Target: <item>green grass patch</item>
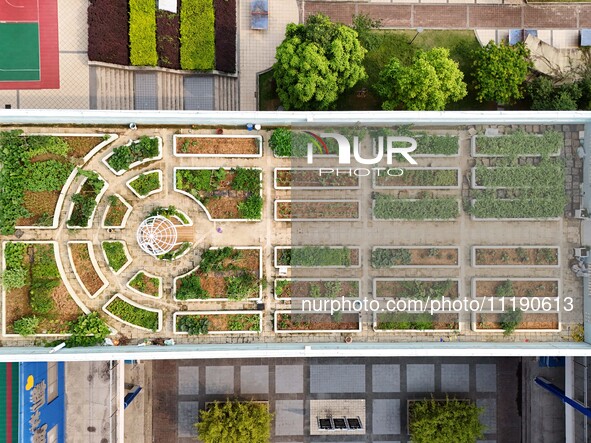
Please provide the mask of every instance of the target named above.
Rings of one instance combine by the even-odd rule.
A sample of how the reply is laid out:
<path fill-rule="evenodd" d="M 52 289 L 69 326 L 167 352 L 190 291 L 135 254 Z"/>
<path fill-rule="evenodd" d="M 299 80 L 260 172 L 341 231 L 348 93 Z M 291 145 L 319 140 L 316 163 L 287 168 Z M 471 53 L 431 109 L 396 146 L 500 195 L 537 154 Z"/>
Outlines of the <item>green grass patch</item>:
<path fill-rule="evenodd" d="M 180 15 L 180 32 L 181 36 L 180 57 L 182 69 L 191 70 L 208 71 L 214 69 L 215 59 L 215 42 L 214 15 L 213 0 L 183 0 L 181 4 Z"/>
<path fill-rule="evenodd" d="M 158 56 L 156 46 L 156 4 L 154 0 L 130 0 L 129 5 L 129 26 L 130 48 L 130 60 L 132 65 L 139 66 L 156 66 L 158 62 Z"/>

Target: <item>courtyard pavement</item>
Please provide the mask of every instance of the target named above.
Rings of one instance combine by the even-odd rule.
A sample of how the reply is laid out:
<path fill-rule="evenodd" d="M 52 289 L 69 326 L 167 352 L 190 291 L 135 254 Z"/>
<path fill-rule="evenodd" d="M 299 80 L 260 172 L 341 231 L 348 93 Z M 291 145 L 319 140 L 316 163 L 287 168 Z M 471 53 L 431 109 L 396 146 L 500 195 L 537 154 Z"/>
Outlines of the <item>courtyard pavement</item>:
<path fill-rule="evenodd" d="M 521 420 L 518 410 L 518 395 L 521 375 L 519 369 L 520 359 L 418 358 L 414 359 L 386 358 L 308 359 L 273 359 L 154 361 L 152 365 L 152 425 L 154 441 L 190 443 L 195 436 L 193 425 L 200 410 L 209 402 L 234 398 L 269 402 L 270 411 L 275 414 L 272 430 L 272 442 L 302 442 L 300 443 L 344 442 L 405 443 L 409 441 L 407 433 L 407 400 L 429 398 L 443 399 L 447 396 L 460 399 L 470 399 L 485 410 L 480 419 L 487 427 L 484 443 L 516 443 L 521 441 Z M 310 435 L 310 429 L 316 419 L 309 414 L 314 404 L 325 400 L 335 400 L 347 403 L 356 400 L 365 402 L 365 414 L 361 418 L 365 433 L 356 435 Z"/>

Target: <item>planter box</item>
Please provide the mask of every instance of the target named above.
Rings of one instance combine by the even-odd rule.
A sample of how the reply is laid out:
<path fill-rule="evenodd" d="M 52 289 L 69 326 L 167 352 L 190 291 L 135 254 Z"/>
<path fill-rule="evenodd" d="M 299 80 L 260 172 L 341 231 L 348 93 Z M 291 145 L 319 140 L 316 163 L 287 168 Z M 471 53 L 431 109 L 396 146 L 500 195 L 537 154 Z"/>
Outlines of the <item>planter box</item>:
<path fill-rule="evenodd" d="M 560 312 L 546 312 L 542 313 L 536 312 L 523 312 L 522 320 L 513 333 L 557 332 L 561 332 L 561 317 Z M 471 327 L 474 332 L 495 333 L 504 333 L 504 330 L 496 327 L 487 328 L 480 326 L 483 322 L 490 322 L 493 327 L 500 319 L 501 311 L 493 311 L 484 313 L 472 313 L 472 322 Z M 531 325 L 532 327 L 524 328 L 525 325 Z M 540 328 L 545 325 L 549 326 L 546 328 Z"/>
<path fill-rule="evenodd" d="M 471 214 L 471 220 L 476 221 L 532 221 L 551 222 L 558 221 L 562 220 L 562 217 L 558 217 L 536 218 L 481 218 L 474 216 L 476 215 Z M 471 199 L 471 205 L 473 206 L 477 203 L 477 199 Z"/>
<path fill-rule="evenodd" d="M 318 278 L 319 279 L 309 278 L 292 278 L 290 279 L 278 279 L 274 280 L 274 288 L 273 292 L 275 300 L 282 301 L 301 300 L 309 298 L 317 298 L 312 296 L 304 297 L 293 296 L 289 297 L 285 297 L 279 294 L 279 288 L 283 282 L 289 282 L 296 285 L 300 284 L 304 291 L 304 287 L 308 282 L 310 285 L 314 284 L 318 285 L 320 292 L 325 292 L 329 289 L 325 285 L 326 283 L 335 282 L 341 283 L 341 293 L 344 285 L 345 289 L 348 284 L 357 285 L 357 290 L 354 296 L 356 298 L 361 298 L 361 280 L 353 278 L 324 279 Z M 352 295 L 346 295 L 336 294 L 335 297 L 348 296 Z M 324 291 L 322 291 L 320 287 L 322 284 Z M 328 299 L 333 297 L 324 297 Z"/>
<path fill-rule="evenodd" d="M 152 330 L 126 321 L 115 315 L 108 310 L 109 305 L 115 300 L 118 299 L 139 309 L 155 313 L 158 315 L 158 326 L 155 332 L 160 332 L 162 329 L 162 324 L 163 320 L 162 315 L 162 311 L 159 309 L 151 308 L 143 306 L 127 298 L 120 294 L 116 294 L 110 298 L 106 304 L 101 308 L 106 314 L 120 322 L 129 326 L 135 328 L 145 331 L 153 332 Z"/>
<path fill-rule="evenodd" d="M 320 171 L 324 168 L 274 168 L 274 189 L 279 190 L 351 190 L 360 189 L 359 177 L 354 175 L 350 176 L 345 174 L 339 174 L 338 176 L 330 175 L 321 176 Z M 309 179 L 311 184 L 310 186 L 299 184 L 286 186 L 284 185 L 280 185 L 280 179 L 282 174 L 286 173 L 286 171 L 291 172 L 292 180 L 294 174 L 303 174 L 309 171 L 313 171 Z M 339 185 L 338 180 L 342 178 L 346 185 Z M 322 184 L 322 177 L 324 177 L 326 184 Z"/>
<path fill-rule="evenodd" d="M 434 267 L 441 268 L 459 268 L 461 261 L 460 247 L 417 246 L 376 246 L 372 248 L 372 261 L 371 259 L 372 268 L 376 269 L 409 268 L 430 268 Z M 410 263 L 397 265 L 385 266 L 375 266 L 373 258 L 376 250 L 404 250 L 409 252 Z M 444 259 L 440 259 L 439 255 L 445 255 Z M 448 257 L 450 254 L 454 256 L 450 260 Z M 454 261 L 450 264 L 445 263 L 447 261 Z M 418 262 L 422 262 L 419 264 L 414 264 Z"/>
<path fill-rule="evenodd" d="M 91 241 L 69 241 L 67 244 L 69 259 L 76 279 L 85 293 L 90 298 L 95 298 L 103 292 L 109 284 L 108 281 L 102 272 L 95 257 L 93 245 Z M 71 246 L 74 244 L 81 244 L 86 245 L 92 269 L 93 269 L 99 279 L 102 283 L 101 287 L 97 290 L 91 293 L 82 279 L 74 262 Z"/>
<path fill-rule="evenodd" d="M 361 219 L 360 206 L 360 202 L 357 200 L 309 200 L 274 200 L 274 221 L 325 221 L 329 222 L 336 221 L 357 221 Z M 293 209 L 293 205 L 297 205 L 310 204 L 314 207 L 326 206 L 329 210 L 337 205 L 345 206 L 349 208 L 353 208 L 357 214 L 356 217 L 343 217 L 337 216 L 334 218 L 330 218 L 298 217 L 294 218 L 293 215 L 289 218 L 281 218 L 279 215 L 280 206 L 287 203 L 292 204 L 292 211 Z"/>
<path fill-rule="evenodd" d="M 407 402 L 407 435 L 410 435 L 411 413 L 411 409 L 413 404 L 416 403 L 424 401 L 425 400 L 414 400 L 409 399 Z M 460 399 L 450 398 L 450 400 L 454 400 L 459 402 L 468 403 L 472 403 L 472 401 L 468 399 Z M 444 403 L 448 400 L 443 399 L 441 400 L 435 400 L 436 402 L 440 403 Z M 424 399 L 427 400 L 431 400 L 428 398 Z"/>
<path fill-rule="evenodd" d="M 109 203 L 104 213 L 101 224 L 102 228 L 106 229 L 110 228 L 119 229 L 125 228 L 128 219 L 131 214 L 132 207 L 123 197 L 118 194 L 112 194 L 118 198 L 121 203 L 123 204 L 126 209 L 126 211 L 123 217 L 122 221 L 120 225 L 106 225 L 107 216 L 112 205 Z"/>
<path fill-rule="evenodd" d="M 101 138 L 108 137 L 99 143 L 83 157 L 84 164 L 86 164 L 95 154 L 114 141 L 119 138 L 118 134 L 110 133 L 25 133 L 21 136 L 45 136 L 68 137 L 83 137 L 87 138 L 96 137 Z"/>
<path fill-rule="evenodd" d="M 382 175 L 378 176 L 374 174 L 372 178 L 372 184 L 374 189 L 423 189 L 440 190 L 459 189 L 461 184 L 460 168 L 440 167 L 415 167 L 411 168 L 401 168 L 405 172 L 400 176 L 388 176 L 385 171 Z M 455 184 L 451 185 L 417 185 L 409 184 L 387 185 L 389 184 L 381 185 L 379 184 L 380 180 L 384 181 L 400 179 L 403 180 L 405 175 L 414 171 L 430 171 L 437 173 L 436 171 L 453 171 L 455 176 Z"/>
<path fill-rule="evenodd" d="M 492 154 L 482 154 L 477 152 L 477 139 L 480 137 L 503 137 L 507 135 L 502 134 L 489 136 L 480 134 L 481 135 L 473 135 L 471 138 L 471 157 L 507 157 L 506 155 Z M 522 154 L 517 157 L 540 157 L 542 154 Z M 555 152 L 550 154 L 550 157 L 556 157 L 560 156 L 562 148 Z M 529 134 L 529 135 L 538 137 L 542 137 L 544 134 Z"/>
<path fill-rule="evenodd" d="M 294 267 L 299 268 L 314 268 L 318 267 L 325 268 L 359 268 L 361 265 L 361 249 L 355 246 L 351 247 L 347 246 L 309 246 L 314 248 L 319 247 L 317 248 L 341 249 L 345 248 L 350 251 L 351 263 L 349 266 L 343 265 L 309 265 L 311 266 L 294 265 L 296 266 L 280 264 L 279 261 L 279 257 L 280 251 L 289 250 L 296 248 L 300 249 L 305 246 L 274 246 L 274 268 L 290 268 Z"/>
<path fill-rule="evenodd" d="M 333 322 L 330 318 L 330 313 L 314 313 L 298 311 L 285 310 L 287 311 L 274 311 L 274 330 L 276 334 L 291 333 L 315 333 L 319 332 L 338 333 L 354 333 L 362 331 L 361 318 L 359 313 L 342 312 L 343 320 L 340 322 Z M 325 319 L 327 321 L 318 322 L 320 326 L 332 323 L 335 324 L 336 329 L 326 329 L 321 327 L 314 329 L 280 329 L 282 315 L 287 315 L 291 316 L 296 315 L 303 315 L 310 318 L 316 316 L 321 319 Z M 353 329 L 340 328 L 346 323 L 354 323 L 346 321 L 347 317 L 344 316 L 351 316 L 352 318 L 356 318 L 356 327 Z M 315 322 L 313 322 L 309 325 L 313 326 Z"/>
<path fill-rule="evenodd" d="M 106 263 L 110 270 L 116 275 L 120 274 L 131 264 L 132 260 L 128 250 L 127 245 L 124 241 L 114 240 L 109 240 L 101 242 L 101 246 Z M 123 245 L 123 250 L 125 254 L 127 261 L 120 269 L 116 271 L 112 268 L 105 250 L 104 249 L 104 243 L 119 243 Z"/>
<path fill-rule="evenodd" d="M 258 318 L 259 331 L 233 331 L 229 330 L 225 331 L 209 331 L 206 335 L 245 334 L 258 334 L 262 332 L 263 328 L 263 321 L 262 312 L 258 311 L 243 311 L 237 310 L 235 311 L 191 311 L 175 312 L 173 315 L 173 333 L 179 335 L 189 335 L 188 332 L 177 331 L 177 318 L 184 316 L 206 316 L 210 315 L 214 316 L 239 315 L 257 316 Z"/>
<path fill-rule="evenodd" d="M 98 203 L 108 189 L 109 185 L 103 178 L 100 174 L 99 177 L 103 182 L 104 184 L 101 190 L 95 198 L 96 204 L 89 218 L 86 226 L 76 226 L 67 224 L 67 222 L 71 217 L 73 213 L 75 206 L 74 202 L 71 203 L 66 222 L 67 228 L 72 229 L 91 229 L 93 220 L 98 207 Z M 84 179 L 77 189 L 75 194 L 79 194 L 87 180 L 85 177 Z"/>
<path fill-rule="evenodd" d="M 483 285 L 490 286 L 490 292 L 495 290 L 491 287 L 498 283 L 509 281 L 513 283 L 514 296 L 506 295 L 505 298 L 516 297 L 516 298 L 527 297 L 532 297 L 555 298 L 561 297 L 562 293 L 561 279 L 557 278 L 549 278 L 539 277 L 523 278 L 508 277 L 504 278 L 472 278 L 471 285 L 471 290 L 472 298 L 485 297 L 502 297 L 493 292 L 482 295 Z M 546 296 L 543 292 L 547 289 L 539 287 L 549 285 L 550 291 Z M 482 293 L 478 294 L 478 287 L 480 283 Z M 527 295 L 529 291 L 533 292 L 529 295 Z"/>
<path fill-rule="evenodd" d="M 163 296 L 163 281 L 162 277 L 156 276 L 144 270 L 139 271 L 126 283 L 126 287 L 135 293 L 141 296 L 146 297 L 150 299 L 161 299 Z M 155 296 L 145 293 L 136 288 L 131 285 L 131 282 L 141 273 L 151 279 L 158 279 L 159 282 L 158 287 L 158 294 Z"/>
<path fill-rule="evenodd" d="M 262 215 L 260 219 L 254 219 L 232 218 L 229 219 L 225 218 L 213 218 L 208 210 L 205 205 L 194 196 L 188 192 L 185 191 L 178 188 L 177 183 L 176 175 L 178 170 L 206 170 L 215 171 L 221 168 L 201 167 L 175 167 L 173 172 L 174 176 L 174 191 L 184 195 L 188 197 L 198 204 L 204 211 L 209 221 L 222 221 L 245 222 L 261 221 Z M 262 168 L 244 168 L 246 169 L 259 170 L 260 172 L 259 176 L 261 185 L 260 188 L 260 194 L 261 198 L 263 197 L 262 180 Z M 229 171 L 233 168 L 225 167 L 221 169 Z"/>
<path fill-rule="evenodd" d="M 123 170 L 115 171 L 107 161 L 114 155 L 114 151 L 109 154 L 102 159 L 103 164 L 116 176 L 120 176 L 128 171 L 146 163 L 162 159 L 163 153 L 163 142 L 161 137 L 155 136 L 149 138 L 158 140 L 158 154 L 154 157 L 145 158 L 145 159 L 131 163 L 128 168 Z M 130 146 L 133 144 L 137 144 L 141 141 L 138 139 L 136 140 L 129 140 L 124 146 Z"/>
<path fill-rule="evenodd" d="M 231 301 L 243 302 L 250 301 L 260 301 L 263 295 L 261 281 L 258 285 L 259 289 L 257 297 L 252 297 L 241 300 L 234 300 L 227 298 L 210 297 L 202 299 L 197 298 L 193 299 L 178 299 L 176 295 L 177 291 L 177 281 L 199 270 L 199 266 L 198 266 L 186 273 L 178 276 L 173 279 L 173 288 L 174 300 L 180 302 L 209 302 L 214 301 L 218 302 Z M 260 282 L 263 276 L 263 262 L 262 247 L 233 247 L 234 250 L 254 250 L 258 251 L 258 257 L 259 265 L 257 278 Z M 214 250 L 219 249 L 218 247 L 212 247 L 208 249 Z"/>
<path fill-rule="evenodd" d="M 527 186 L 492 186 L 478 185 L 477 183 L 478 175 L 477 177 L 478 168 L 474 167 L 471 170 L 471 178 L 470 180 L 471 188 L 477 190 L 491 189 L 492 190 L 515 189 L 535 189 L 539 187 L 535 185 Z M 497 166 L 493 167 L 486 167 L 486 170 L 505 169 L 517 169 L 525 166 L 510 166 L 508 167 Z M 556 182 L 554 182 L 555 178 L 558 182 L 559 177 L 555 176 L 556 177 L 546 177 L 549 183 L 553 183 L 553 187 L 557 187 Z M 545 186 L 544 189 L 550 189 L 552 186 Z M 535 168 L 536 166 L 526 165 L 531 168 Z M 564 175 L 560 179 L 564 180 Z M 562 183 L 557 185 L 561 187 Z"/>
<path fill-rule="evenodd" d="M 417 333 L 439 333 L 442 331 L 452 332 L 453 331 L 461 331 L 461 325 L 459 321 L 459 314 L 456 312 L 438 312 L 431 316 L 427 313 L 392 312 L 392 313 L 382 312 L 384 313 L 374 313 L 374 319 L 373 328 L 376 333 L 388 332 Z M 432 322 L 432 328 L 419 329 L 405 328 L 409 323 L 414 321 L 419 322 Z M 379 328 L 380 322 L 389 323 L 399 322 L 404 323 L 400 329 L 392 328 Z"/>
<path fill-rule="evenodd" d="M 417 142 L 417 149 L 411 154 L 413 158 L 452 158 L 459 157 L 460 143 L 460 138 L 455 135 L 448 135 L 456 138 L 457 142 L 457 148 L 455 153 L 450 155 L 443 154 L 439 154 L 421 153 L 420 149 L 421 139 L 425 135 L 419 133 L 409 135 L 409 137 L 414 138 Z M 372 140 L 372 146 L 373 154 L 377 156 L 377 141 L 375 137 Z M 431 134 L 427 134 L 428 136 L 433 137 L 446 137 L 446 135 Z M 386 149 L 386 138 L 384 138 L 384 152 Z M 395 134 L 390 136 L 396 136 Z"/>
<path fill-rule="evenodd" d="M 511 245 L 509 246 L 472 246 L 472 259 L 471 266 L 477 268 L 487 268 L 492 266 L 496 267 L 517 268 L 531 267 L 542 268 L 560 268 L 560 246 L 521 246 Z M 542 250 L 547 250 L 556 257 L 556 264 L 535 264 L 537 258 Z M 512 263 L 519 260 L 517 250 L 521 248 L 530 260 L 516 264 L 505 264 L 499 256 L 504 252 L 508 253 L 509 258 L 508 262 Z M 485 264 L 478 264 L 478 254 L 480 250 L 483 253 L 494 254 L 495 256 L 490 258 Z"/>
<path fill-rule="evenodd" d="M 380 289 L 385 290 L 379 286 L 385 286 L 390 282 L 404 284 L 404 282 L 416 282 L 433 285 L 433 284 L 449 282 L 451 283 L 451 288 L 444 294 L 447 298 L 454 299 L 459 299 L 463 298 L 463 292 L 461 289 L 460 280 L 457 278 L 392 278 L 378 277 L 373 279 L 372 284 L 372 292 L 374 298 L 383 300 L 394 299 L 413 299 L 420 300 L 415 297 L 405 297 L 403 292 L 401 295 L 381 295 L 378 293 Z M 428 296 L 430 300 L 436 299 L 434 297 Z M 426 298 L 423 298 L 424 303 L 428 301 Z M 425 306 L 428 308 L 431 306 Z"/>
<path fill-rule="evenodd" d="M 221 135 L 219 134 L 175 134 L 173 137 L 173 154 L 177 157 L 196 157 L 239 158 L 258 158 L 262 157 L 263 150 L 262 145 L 262 136 L 258 135 L 228 134 Z M 228 139 L 251 139 L 256 143 L 257 149 L 257 153 L 247 154 L 219 153 L 204 153 L 200 154 L 192 153 L 182 153 L 182 147 L 179 150 L 179 143 L 182 146 L 183 139 L 190 139 L 192 138 L 215 139 L 223 140 Z"/>
<path fill-rule="evenodd" d="M 456 199 L 456 202 L 458 207 L 458 211 L 457 215 L 453 218 L 438 219 L 438 218 L 415 219 L 409 218 L 380 218 L 376 217 L 375 212 L 376 201 L 374 198 L 372 201 L 372 220 L 377 221 L 391 221 L 414 222 L 455 222 L 460 217 L 461 209 L 461 205 L 460 201 Z M 397 199 L 406 202 L 413 202 L 420 201 L 426 199 Z"/>
<path fill-rule="evenodd" d="M 158 169 L 159 170 L 150 170 L 143 173 L 137 175 L 126 182 L 126 185 L 134 195 L 141 199 L 144 199 L 152 195 L 162 191 L 163 188 L 162 171 Z M 158 176 L 159 182 L 160 183 L 159 188 L 151 191 L 145 195 L 140 195 L 130 184 L 141 176 L 144 176 L 156 172 Z"/>

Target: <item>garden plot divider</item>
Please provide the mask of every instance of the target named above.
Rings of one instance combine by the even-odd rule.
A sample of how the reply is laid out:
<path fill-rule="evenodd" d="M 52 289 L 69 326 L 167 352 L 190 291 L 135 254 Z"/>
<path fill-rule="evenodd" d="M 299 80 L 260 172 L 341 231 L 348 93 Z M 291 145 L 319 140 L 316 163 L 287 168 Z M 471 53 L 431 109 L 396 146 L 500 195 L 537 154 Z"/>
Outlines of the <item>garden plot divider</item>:
<path fill-rule="evenodd" d="M 278 269 L 283 268 L 341 268 L 345 269 L 352 268 L 360 268 L 362 263 L 361 256 L 361 248 L 357 246 L 274 246 L 274 267 Z M 295 249 L 303 249 L 308 248 L 324 250 L 324 249 L 341 250 L 345 250 L 349 251 L 349 257 L 351 261 L 349 265 L 340 264 L 336 265 L 331 264 L 327 265 L 321 264 L 299 265 L 283 264 L 280 263 L 280 254 L 284 251 Z"/>
<path fill-rule="evenodd" d="M 158 169 L 146 171 L 137 175 L 126 181 L 126 185 L 133 194 L 140 199 L 144 199 L 154 194 L 161 192 L 163 189 L 163 175 L 162 170 Z M 159 188 L 152 190 L 145 195 L 140 195 L 130 184 L 139 178 L 153 173 L 157 173 L 159 182 Z"/>
<path fill-rule="evenodd" d="M 561 259 L 559 246 L 546 245 L 536 246 L 520 246 L 516 245 L 498 246 L 484 246 L 476 245 L 471 247 L 471 266 L 476 268 L 500 267 L 521 269 L 526 267 L 543 268 L 559 268 Z M 484 258 L 487 263 L 478 265 L 479 251 L 485 252 L 490 251 L 494 256 L 487 260 Z M 543 257 L 546 263 L 538 264 L 534 263 L 539 260 L 539 254 L 548 251 L 549 256 Z M 515 251 L 516 259 L 519 263 L 515 264 L 505 263 L 515 261 L 507 250 L 511 252 Z M 551 256 L 555 256 L 556 264 L 547 263 L 552 261 Z M 524 262 L 520 261 L 520 255 L 528 258 Z M 503 256 L 503 250 L 507 255 L 508 259 Z M 530 259 L 533 254 L 533 261 Z"/>
<path fill-rule="evenodd" d="M 459 268 L 462 259 L 460 247 L 454 246 L 375 246 L 372 249 L 372 255 L 371 264 L 374 269 L 413 268 L 430 268 L 434 267 L 441 268 Z M 377 266 L 376 260 L 379 259 L 378 255 L 380 250 L 385 251 L 381 254 L 387 259 L 397 260 L 400 264 L 386 264 L 382 266 Z M 389 257 L 387 251 L 392 251 L 394 250 L 407 251 L 408 255 L 404 252 L 398 254 L 394 253 Z M 444 263 L 449 260 L 452 263 Z M 422 263 L 417 265 L 417 261 Z"/>
<path fill-rule="evenodd" d="M 263 154 L 263 140 L 261 135 L 229 134 L 175 134 L 173 137 L 173 155 L 177 157 L 216 158 L 261 158 Z M 183 139 L 211 139 L 226 140 L 230 139 L 247 140 L 253 140 L 257 148 L 256 152 L 248 154 L 232 153 L 193 153 L 183 152 Z"/>
<path fill-rule="evenodd" d="M 173 333 L 177 335 L 189 335 L 188 332 L 179 331 L 177 328 L 177 321 L 180 317 L 189 316 L 202 316 L 213 315 L 217 316 L 234 315 L 258 316 L 258 330 L 238 330 L 216 331 L 208 331 L 206 335 L 223 335 L 230 334 L 234 335 L 239 334 L 260 334 L 263 329 L 263 315 L 261 311 L 235 310 L 229 311 L 193 311 L 173 312 Z"/>
<path fill-rule="evenodd" d="M 282 297 L 279 293 L 278 287 L 280 286 L 280 282 L 298 283 L 323 284 L 330 283 L 334 284 L 349 283 L 357 285 L 357 294 L 353 298 L 361 298 L 361 280 L 354 278 L 314 278 L 312 277 L 308 278 L 303 277 L 299 278 L 278 278 L 273 281 L 273 295 L 275 300 L 280 301 L 290 301 L 308 299 L 314 299 L 319 298 L 314 296 L 302 297 Z M 320 294 L 320 298 L 329 299 L 334 297 L 322 297 Z M 343 295 L 335 294 L 335 298 Z"/>
<path fill-rule="evenodd" d="M 76 226 L 67 224 L 67 221 L 71 218 L 76 205 L 75 201 L 71 203 L 66 222 L 67 228 L 72 229 L 88 229 L 92 228 L 93 221 L 101 199 L 106 192 L 109 186 L 108 182 L 99 174 L 97 174 L 99 179 L 103 181 L 103 186 L 102 188 L 95 198 L 96 205 L 90 215 L 86 226 Z M 84 185 L 88 179 L 85 177 L 78 187 L 75 193 L 76 194 L 80 193 Z"/>
<path fill-rule="evenodd" d="M 114 150 L 109 154 L 102 159 L 102 163 L 116 176 L 120 176 L 133 169 L 144 164 L 162 159 L 163 157 L 163 142 L 162 138 L 158 136 L 150 137 L 149 138 L 158 140 L 158 152 L 157 156 L 145 158 L 142 160 L 131 163 L 127 169 L 116 171 L 112 168 L 108 161 L 115 153 Z M 124 145 L 121 147 L 131 146 L 132 144 L 136 144 L 140 143 L 140 139 L 135 140 L 130 140 Z"/>
<path fill-rule="evenodd" d="M 91 241 L 79 240 L 77 241 L 69 241 L 67 244 L 68 252 L 68 256 L 76 279 L 87 296 L 92 299 L 98 296 L 109 286 L 109 282 L 101 270 L 95 256 L 93 244 Z M 87 287 L 84 283 L 74 263 L 73 254 L 71 248 L 72 244 L 84 244 L 87 246 L 89 258 L 91 263 L 91 266 L 103 284 L 98 290 L 91 294 Z"/>
<path fill-rule="evenodd" d="M 333 199 L 321 200 L 317 199 L 295 200 L 281 200 L 279 199 L 274 201 L 274 220 L 278 222 L 280 221 L 284 222 L 295 221 L 299 222 L 314 221 L 336 222 L 341 221 L 359 221 L 361 218 L 361 206 L 359 200 L 345 200 Z M 337 209 L 337 212 L 350 210 L 354 215 L 350 217 L 343 217 L 339 215 L 335 215 L 330 217 L 300 217 L 294 216 L 293 211 L 294 205 L 305 205 L 307 204 L 316 207 L 324 206 L 328 212 Z M 282 211 L 281 207 L 290 206 L 290 217 L 280 217 Z M 322 213 L 321 209 L 319 212 Z"/>
<path fill-rule="evenodd" d="M 352 175 L 341 174 L 337 176 L 330 175 L 324 176 L 320 175 L 321 168 L 298 168 L 278 167 L 274 169 L 274 190 L 353 190 L 360 189 L 360 182 L 358 176 Z M 311 186 L 307 186 L 299 184 L 294 186 L 290 185 L 288 186 L 280 185 L 281 181 L 280 174 L 287 173 L 291 175 L 303 173 L 307 171 L 313 171 Z M 346 185 L 342 186 L 337 183 L 339 179 L 344 180 Z M 314 180 L 318 180 L 315 184 Z M 347 183 L 349 180 L 351 184 Z"/>
<path fill-rule="evenodd" d="M 163 296 L 163 278 L 152 274 L 144 270 L 140 270 L 136 272 L 126 284 L 126 287 L 133 292 L 143 297 L 150 299 L 161 299 Z M 155 296 L 145 293 L 137 289 L 131 285 L 131 282 L 141 273 L 148 278 L 153 279 L 158 279 L 159 284 L 158 285 L 158 294 Z"/>
<path fill-rule="evenodd" d="M 278 334 L 311 333 L 358 333 L 362 331 L 362 326 L 361 315 L 356 312 L 342 312 L 342 320 L 338 321 L 334 319 L 334 314 L 332 318 L 329 312 L 312 312 L 288 310 L 278 310 L 274 312 L 274 332 Z M 290 318 L 289 323 L 294 323 L 291 319 L 293 315 L 305 318 L 311 318 L 315 317 L 323 319 L 323 322 L 317 322 L 320 324 L 334 324 L 336 329 L 282 329 L 282 317 L 284 320 L 286 315 Z M 357 324 L 355 328 L 348 329 L 344 328 L 339 328 L 344 324 L 353 324 Z M 301 323 L 310 326 L 314 325 L 317 321 L 305 322 L 298 320 L 295 323 Z"/>
<path fill-rule="evenodd" d="M 121 222 L 119 225 L 107 225 L 106 223 L 108 214 L 111 207 L 111 203 L 108 204 L 104 212 L 103 217 L 101 223 L 101 228 L 106 229 L 121 229 L 125 228 L 128 219 L 132 212 L 133 208 L 121 195 L 117 194 L 112 194 L 125 206 L 126 210 Z"/>
<path fill-rule="evenodd" d="M 121 300 L 121 301 L 141 310 L 156 313 L 158 317 L 157 329 L 153 332 L 159 332 L 162 330 L 163 322 L 163 314 L 161 309 L 152 308 L 141 305 L 126 297 L 119 293 L 117 293 L 110 298 L 105 305 L 103 305 L 102 309 L 107 315 L 116 320 L 130 327 L 139 329 L 145 331 L 152 332 L 152 330 L 126 321 L 112 313 L 108 309 L 109 305 L 116 300 Z"/>
<path fill-rule="evenodd" d="M 460 168 L 456 167 L 407 167 L 405 168 L 400 168 L 403 170 L 403 174 L 399 176 L 389 176 L 386 171 L 381 171 L 380 175 L 373 174 L 372 178 L 372 187 L 377 190 L 400 189 L 433 190 L 445 190 L 460 189 L 461 185 L 461 173 Z M 419 174 L 423 171 L 433 172 L 433 176 L 436 182 L 437 180 L 437 175 L 443 173 L 443 171 L 451 171 L 455 172 L 455 183 L 447 185 L 435 184 L 422 184 L 416 185 L 411 183 L 407 184 L 403 183 L 408 179 L 408 174 Z M 390 184 L 380 185 L 380 181 L 384 182 L 393 181 L 401 181 L 402 183 L 394 185 Z"/>

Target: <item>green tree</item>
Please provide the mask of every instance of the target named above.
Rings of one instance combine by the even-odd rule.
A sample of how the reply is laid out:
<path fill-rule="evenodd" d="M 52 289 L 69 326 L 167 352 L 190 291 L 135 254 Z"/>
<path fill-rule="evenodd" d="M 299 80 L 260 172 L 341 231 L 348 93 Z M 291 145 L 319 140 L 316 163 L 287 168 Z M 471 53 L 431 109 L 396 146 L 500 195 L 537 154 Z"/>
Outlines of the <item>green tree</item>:
<path fill-rule="evenodd" d="M 367 51 L 362 47 L 356 31 L 344 25 L 332 23 L 328 17 L 320 14 L 309 17 L 305 24 L 297 25 L 292 23 L 287 26 L 286 37 L 276 51 L 276 62 L 273 68 L 279 97 L 284 108 L 288 110 L 325 110 L 332 107 L 341 93 L 352 87 L 360 80 L 364 79 L 366 75 L 362 62 Z"/>
<path fill-rule="evenodd" d="M 386 110 L 404 109 L 409 110 L 444 110 L 447 103 L 460 100 L 467 95 L 466 85 L 463 81 L 463 74 L 460 70 L 458 64 L 450 58 L 449 50 L 445 48 L 434 48 L 427 51 L 419 50 L 413 58 L 410 65 L 403 65 L 398 58 L 392 58 L 380 73 L 380 81 L 377 86 L 377 91 L 385 99 L 381 107 Z"/>
<path fill-rule="evenodd" d="M 474 68 L 473 73 L 475 81 L 476 97 L 479 101 L 495 101 L 499 103 L 510 103 L 523 97 L 523 86 L 531 65 L 529 49 L 521 43 L 510 46 L 505 43 L 497 45 L 492 41 L 475 52 Z"/>
<path fill-rule="evenodd" d="M 542 75 L 528 84 L 527 91 L 532 101 L 531 110 L 577 110 L 578 106 L 578 102 L 581 98 L 582 94 L 582 90 L 578 83 L 564 83 L 560 85 L 555 85 L 551 79 Z"/>
<path fill-rule="evenodd" d="M 252 402 L 243 402 L 229 400 L 224 403 L 215 402 L 206 410 L 201 410 L 199 422 L 195 424 L 199 440 L 205 443 L 266 443 L 270 441 L 270 434 L 272 415 L 265 404 Z"/>
<path fill-rule="evenodd" d="M 482 438 L 485 427 L 479 422 L 479 416 L 482 410 L 473 403 L 460 401 L 448 398 L 444 401 L 437 401 L 433 399 L 428 399 L 412 403 L 410 410 L 410 435 L 413 443 L 473 443 Z"/>
<path fill-rule="evenodd" d="M 352 22 L 352 28 L 357 32 L 359 41 L 363 47 L 369 51 L 373 50 L 379 45 L 379 37 L 377 33 L 373 32 L 376 29 L 381 28 L 382 24 L 381 20 L 375 20 L 366 14 L 353 15 Z"/>

